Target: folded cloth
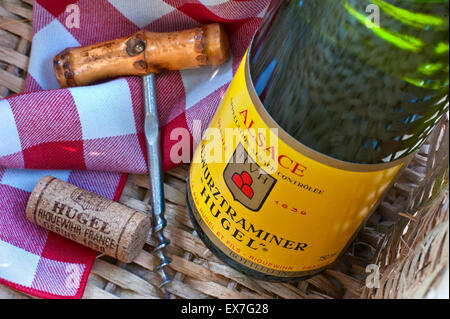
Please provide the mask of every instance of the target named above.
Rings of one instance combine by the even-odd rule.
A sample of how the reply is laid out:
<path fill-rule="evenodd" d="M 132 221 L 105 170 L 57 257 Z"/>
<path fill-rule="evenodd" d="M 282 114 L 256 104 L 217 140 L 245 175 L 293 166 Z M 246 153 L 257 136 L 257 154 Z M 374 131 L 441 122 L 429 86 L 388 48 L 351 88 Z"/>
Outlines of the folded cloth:
<path fill-rule="evenodd" d="M 211 22 L 219 22 L 225 25 L 231 40 L 232 59 L 223 66 L 159 74 L 156 78 L 157 98 L 162 137 L 163 169 L 167 170 L 186 160 L 186 153 L 180 156 L 171 151 L 181 148 L 192 150 L 192 144 L 198 143 L 202 131 L 207 127 L 268 5 L 269 0 L 230 1 L 224 0 L 78 0 L 37 0 L 34 5 L 33 20 L 33 42 L 25 92 L 0 101 L 0 283 L 35 296 L 47 298 L 80 298 L 83 294 L 89 272 L 96 256 L 95 252 L 47 231 L 28 222 L 25 217 L 25 207 L 31 191 L 41 176 L 50 175 L 117 201 L 126 182 L 126 173 L 147 173 L 145 140 L 143 130 L 144 122 L 142 82 L 138 77 L 121 78 L 101 84 L 81 88 L 59 89 L 53 73 L 52 58 L 66 47 L 81 46 L 125 36 L 141 29 L 159 32 L 180 30 Z"/>

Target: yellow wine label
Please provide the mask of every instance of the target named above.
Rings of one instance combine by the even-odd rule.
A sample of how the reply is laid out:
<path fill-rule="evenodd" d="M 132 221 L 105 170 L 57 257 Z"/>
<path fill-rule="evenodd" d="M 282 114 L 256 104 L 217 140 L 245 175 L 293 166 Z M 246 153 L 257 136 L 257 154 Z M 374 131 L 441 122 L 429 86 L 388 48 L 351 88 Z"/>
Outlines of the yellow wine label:
<path fill-rule="evenodd" d="M 220 251 L 238 263 L 263 274 L 279 277 L 297 277 L 313 273 L 335 261 L 376 205 L 404 164 L 405 160 L 373 165 L 357 164 L 340 161 L 317 152 L 301 144 L 278 126 L 264 108 L 255 91 L 250 76 L 248 58 L 246 54 L 221 104 L 195 152 L 190 170 L 188 196 L 193 215 L 204 234 Z"/>

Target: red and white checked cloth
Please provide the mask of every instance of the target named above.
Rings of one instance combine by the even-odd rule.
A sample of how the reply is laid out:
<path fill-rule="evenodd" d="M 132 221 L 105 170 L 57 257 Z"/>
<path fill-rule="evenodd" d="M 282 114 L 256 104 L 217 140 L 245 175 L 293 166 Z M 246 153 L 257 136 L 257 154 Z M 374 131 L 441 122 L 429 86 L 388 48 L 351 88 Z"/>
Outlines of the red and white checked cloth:
<path fill-rule="evenodd" d="M 163 148 L 163 164 L 165 171 L 175 166 L 170 160 L 170 147 L 178 142 L 178 128 L 187 129 L 195 137 L 193 121 L 200 120 L 202 131 L 208 125 L 266 10 L 269 0 L 95 0 L 37 0 L 34 6 L 33 25 L 34 37 L 25 92 L 0 101 L 0 283 L 35 296 L 49 298 L 80 298 L 83 294 L 89 272 L 97 253 L 29 223 L 25 217 L 25 208 L 31 190 L 42 176 L 51 175 L 109 198 L 118 200 L 126 180 L 126 173 L 146 173 L 146 161 L 142 83 L 140 78 L 128 77 L 93 86 L 60 90 L 53 74 L 52 57 L 67 47 L 81 46 L 125 36 L 141 29 L 152 31 L 174 31 L 194 27 L 211 22 L 219 22 L 225 25 L 231 39 L 232 59 L 220 68 L 208 68 L 165 73 L 157 76 L 156 84 Z M 70 16 L 79 10 L 79 29 Z"/>

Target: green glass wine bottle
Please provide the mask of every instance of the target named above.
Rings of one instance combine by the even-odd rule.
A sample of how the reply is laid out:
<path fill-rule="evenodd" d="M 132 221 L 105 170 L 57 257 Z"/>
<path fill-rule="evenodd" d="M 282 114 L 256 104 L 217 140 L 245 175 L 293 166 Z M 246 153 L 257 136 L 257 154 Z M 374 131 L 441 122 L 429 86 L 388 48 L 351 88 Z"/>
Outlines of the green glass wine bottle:
<path fill-rule="evenodd" d="M 364 222 L 371 214 L 401 170 L 420 147 L 436 124 L 448 111 L 449 61 L 449 0 L 291 0 L 272 2 L 216 114 L 195 153 L 189 176 L 188 191 L 189 210 L 198 233 L 212 251 L 228 264 L 249 275 L 274 280 L 285 280 L 313 275 L 330 266 L 343 252 Z"/>

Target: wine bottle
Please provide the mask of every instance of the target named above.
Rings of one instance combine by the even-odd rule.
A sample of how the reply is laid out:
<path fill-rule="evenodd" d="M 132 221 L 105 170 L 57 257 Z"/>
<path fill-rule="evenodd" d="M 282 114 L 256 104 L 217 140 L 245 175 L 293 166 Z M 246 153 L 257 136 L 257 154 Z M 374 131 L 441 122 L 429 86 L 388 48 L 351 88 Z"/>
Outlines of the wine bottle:
<path fill-rule="evenodd" d="M 226 263 L 251 276 L 275 280 L 287 280 L 314 275 L 330 266 L 344 251 L 399 174 L 443 115 L 448 112 L 449 65 L 448 60 L 449 41 L 448 0 L 430 1 L 390 0 L 292 0 L 272 2 L 221 104 L 197 148 L 191 165 L 187 190 L 189 211 L 198 234 L 215 254 Z"/>

